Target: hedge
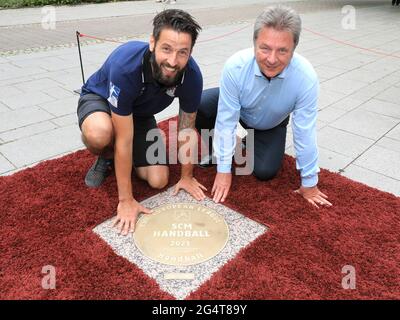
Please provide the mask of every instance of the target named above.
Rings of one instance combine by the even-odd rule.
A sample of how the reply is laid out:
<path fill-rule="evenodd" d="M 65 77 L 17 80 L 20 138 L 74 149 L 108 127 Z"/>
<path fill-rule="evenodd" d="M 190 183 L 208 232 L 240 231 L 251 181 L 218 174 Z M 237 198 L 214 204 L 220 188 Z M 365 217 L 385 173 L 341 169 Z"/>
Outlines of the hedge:
<path fill-rule="evenodd" d="M 72 5 L 88 3 L 99 3 L 108 2 L 125 1 L 123 0 L 0 0 L 0 8 L 5 9 L 13 8 L 30 7 L 50 5 Z M 132 0 L 130 1 L 134 1 L 136 0 Z"/>

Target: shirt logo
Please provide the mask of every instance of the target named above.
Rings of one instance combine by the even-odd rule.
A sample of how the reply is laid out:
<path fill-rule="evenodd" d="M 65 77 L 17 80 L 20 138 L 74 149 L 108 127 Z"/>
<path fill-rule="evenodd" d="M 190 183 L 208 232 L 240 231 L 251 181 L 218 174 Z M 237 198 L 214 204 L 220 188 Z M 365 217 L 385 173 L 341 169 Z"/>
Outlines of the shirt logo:
<path fill-rule="evenodd" d="M 116 108 L 118 108 L 118 99 L 120 92 L 120 88 L 115 85 L 111 82 L 110 83 L 109 96 L 107 100 L 108 100 L 109 103 Z"/>
<path fill-rule="evenodd" d="M 171 97 L 175 97 L 175 92 L 177 88 L 176 86 L 171 88 L 170 88 L 166 90 L 166 94 L 170 96 Z"/>

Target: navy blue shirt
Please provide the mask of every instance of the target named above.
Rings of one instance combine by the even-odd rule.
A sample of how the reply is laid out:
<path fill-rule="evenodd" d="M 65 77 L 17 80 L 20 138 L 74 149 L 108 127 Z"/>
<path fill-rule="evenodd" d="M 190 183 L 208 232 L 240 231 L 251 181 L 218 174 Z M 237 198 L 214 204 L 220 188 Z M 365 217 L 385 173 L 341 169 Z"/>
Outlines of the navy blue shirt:
<path fill-rule="evenodd" d="M 175 97 L 179 98 L 180 107 L 184 112 L 191 113 L 197 111 L 201 97 L 203 81 L 201 72 L 197 64 L 191 56 L 189 60 L 182 78 L 176 86 L 170 87 L 164 87 L 154 80 L 152 76 L 149 47 L 148 43 L 136 41 L 130 41 L 120 46 L 113 51 L 100 69 L 91 76 L 83 86 L 81 95 L 92 93 L 96 94 L 108 100 L 111 110 L 118 115 L 149 116 L 153 115 L 163 110 L 170 105 Z"/>

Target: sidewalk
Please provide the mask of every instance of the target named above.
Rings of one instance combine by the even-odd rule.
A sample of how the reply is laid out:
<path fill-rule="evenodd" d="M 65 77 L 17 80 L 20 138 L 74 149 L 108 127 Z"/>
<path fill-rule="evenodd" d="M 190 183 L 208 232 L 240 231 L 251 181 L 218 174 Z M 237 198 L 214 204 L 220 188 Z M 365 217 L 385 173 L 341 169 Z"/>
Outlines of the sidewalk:
<path fill-rule="evenodd" d="M 302 15 L 304 29 L 297 51 L 310 60 L 320 77 L 321 91 L 319 104 L 318 137 L 320 156 L 320 166 L 382 190 L 400 195 L 400 8 L 391 6 L 389 2 L 376 1 L 370 6 L 356 7 L 357 26 L 355 30 L 346 30 L 340 27 L 343 16 L 340 7 L 327 9 L 323 7 L 304 8 Z M 77 95 L 72 92 L 82 85 L 77 48 L 69 47 L 47 50 L 28 54 L 0 55 L 0 175 L 7 175 L 45 160 L 60 156 L 83 148 L 76 118 Z M 224 9 L 239 7 L 251 10 L 262 1 L 228 0 L 216 2 L 221 10 L 216 12 L 214 21 L 225 21 L 213 24 L 211 16 L 195 46 L 194 55 L 202 70 L 205 88 L 217 86 L 224 62 L 234 52 L 252 45 L 252 26 L 254 19 L 233 20 L 223 17 Z M 131 17 L 126 6 L 135 7 L 135 14 L 146 14 L 163 6 L 152 1 L 92 5 L 79 8 L 82 13 L 79 19 L 99 18 L 95 14 L 117 14 L 117 9 Z M 82 46 L 86 78 L 99 67 L 107 56 L 118 44 L 106 42 Z M 182 0 L 177 3 L 184 9 L 205 9 L 215 2 Z M 177 114 L 178 106 L 175 102 L 172 107 L 157 115 L 158 121 Z M 18 23 L 35 23 L 29 12 L 36 9 L 24 9 Z M 75 8 L 67 8 L 58 15 L 65 19 L 77 18 Z M 292 134 L 289 128 L 286 152 L 293 156 Z M 8 14 L 0 10 L 0 22 Z M 147 42 L 148 36 L 142 35 L 141 39 Z"/>

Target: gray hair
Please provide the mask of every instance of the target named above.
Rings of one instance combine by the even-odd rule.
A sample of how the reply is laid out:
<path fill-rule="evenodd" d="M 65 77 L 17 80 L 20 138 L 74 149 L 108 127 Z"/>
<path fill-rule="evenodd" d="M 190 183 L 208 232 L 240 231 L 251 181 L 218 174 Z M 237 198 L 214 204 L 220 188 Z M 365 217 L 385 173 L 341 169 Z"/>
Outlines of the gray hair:
<path fill-rule="evenodd" d="M 276 30 L 281 31 L 288 31 L 293 34 L 294 42 L 294 47 L 298 46 L 301 30 L 301 21 L 300 17 L 296 11 L 291 8 L 284 6 L 272 6 L 266 8 L 257 18 L 254 27 L 254 32 L 253 37 L 254 43 L 257 39 L 260 31 L 263 27 L 271 27 Z"/>

